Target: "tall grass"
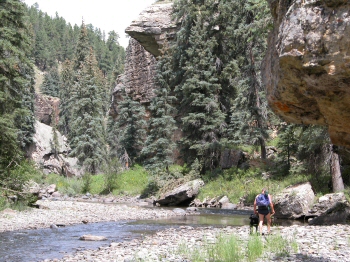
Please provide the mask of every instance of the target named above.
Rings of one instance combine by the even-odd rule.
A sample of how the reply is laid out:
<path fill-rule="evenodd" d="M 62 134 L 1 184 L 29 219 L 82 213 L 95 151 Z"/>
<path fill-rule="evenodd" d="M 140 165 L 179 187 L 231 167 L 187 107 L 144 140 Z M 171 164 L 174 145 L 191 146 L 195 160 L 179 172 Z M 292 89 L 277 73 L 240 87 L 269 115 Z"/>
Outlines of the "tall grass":
<path fill-rule="evenodd" d="M 45 178 L 44 183 L 49 184 L 55 184 L 60 192 L 71 196 L 83 193 L 100 194 L 107 194 L 111 193 L 114 195 L 128 195 L 132 196 L 140 194 L 146 188 L 148 180 L 148 173 L 140 166 L 136 166 L 122 172 L 114 174 L 109 173 L 107 174 L 99 174 L 97 175 L 85 174 L 80 178 L 76 177 L 68 178 L 55 174 L 50 174 Z"/>
<path fill-rule="evenodd" d="M 193 246 L 191 247 L 186 243 L 182 243 L 178 246 L 177 253 L 193 262 L 200 262 L 209 261 L 216 262 L 255 261 L 259 259 L 259 258 L 268 261 L 275 257 L 281 257 L 288 256 L 289 254 L 298 252 L 298 246 L 296 241 L 294 238 L 290 239 L 277 234 L 278 235 L 271 235 L 265 238 L 258 235 L 251 235 L 246 239 L 242 239 L 236 235 L 218 236 L 217 241 L 210 243 L 204 240 L 202 245 Z"/>

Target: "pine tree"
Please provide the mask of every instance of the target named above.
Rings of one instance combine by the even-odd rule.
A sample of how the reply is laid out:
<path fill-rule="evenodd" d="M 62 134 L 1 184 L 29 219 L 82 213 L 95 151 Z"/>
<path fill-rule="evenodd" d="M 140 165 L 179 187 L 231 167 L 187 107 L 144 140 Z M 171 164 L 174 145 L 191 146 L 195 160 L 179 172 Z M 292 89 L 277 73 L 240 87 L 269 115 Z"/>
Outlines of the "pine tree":
<path fill-rule="evenodd" d="M 266 42 L 270 21 L 269 9 L 266 2 L 261 0 L 256 0 L 248 1 L 239 0 L 237 1 L 229 1 L 231 5 L 224 4 L 220 6 L 225 19 L 229 19 L 228 22 L 229 26 L 225 30 L 226 41 L 222 42 L 224 50 L 228 50 L 228 55 L 234 62 L 230 64 L 236 69 L 234 75 L 235 87 L 237 94 L 231 109 L 231 130 L 234 143 L 259 143 L 261 150 L 261 158 L 266 159 L 266 149 L 265 142 L 268 136 L 267 131 L 267 116 L 268 118 L 267 103 L 261 82 L 260 69 L 260 65 L 266 49 Z M 227 10 L 232 10 L 231 15 Z"/>
<path fill-rule="evenodd" d="M 32 140 L 32 135 L 34 132 L 34 75 L 33 66 L 29 58 L 31 51 L 31 38 L 25 18 L 25 6 L 21 1 L 15 0 L 6 0 L 0 2 L 1 11 L 0 12 L 0 33 L 1 37 L 0 46 L 0 132 L 0 175 L 7 168 L 14 165 L 20 158 L 22 154 L 20 149 L 24 149 Z"/>
<path fill-rule="evenodd" d="M 173 162 L 172 155 L 175 147 L 175 143 L 173 138 L 175 129 L 177 129 L 176 122 L 173 117 L 175 114 L 175 108 L 172 106 L 175 102 L 176 98 L 170 94 L 171 90 L 168 84 L 171 80 L 172 76 L 171 59 L 171 54 L 164 54 L 159 60 L 157 65 L 156 86 L 156 97 L 153 98 L 150 106 L 151 118 L 148 125 L 148 130 L 149 130 L 146 141 L 141 153 L 145 160 L 146 168 L 150 170 L 156 170 L 163 171 L 168 170 L 168 168 Z M 166 53 L 165 48 L 162 52 Z"/>
<path fill-rule="evenodd" d="M 46 95 L 52 96 L 55 97 L 59 97 L 59 93 L 61 82 L 60 83 L 60 78 L 57 67 L 56 66 L 51 68 L 50 69 L 45 75 L 41 88 L 42 92 Z"/>
<path fill-rule="evenodd" d="M 83 21 L 82 24 L 80 28 L 80 32 L 76 50 L 76 52 L 73 66 L 73 70 L 75 71 L 79 70 L 82 66 L 82 65 L 87 59 L 90 53 L 90 48 L 91 46 L 89 42 L 88 33 L 87 29 Z"/>
<path fill-rule="evenodd" d="M 126 153 L 133 163 L 139 160 L 141 150 L 143 146 L 146 133 L 145 131 L 146 123 L 144 119 L 145 115 L 145 111 L 143 106 L 137 101 L 132 100 L 129 94 L 122 90 L 122 94 L 123 100 L 119 102 L 118 107 L 118 114 L 116 126 L 121 132 L 119 140 L 121 151 L 118 156 L 122 156 Z"/>
<path fill-rule="evenodd" d="M 90 48 L 90 53 L 85 62 L 81 63 L 81 67 L 78 71 L 74 87 L 75 91 L 71 99 L 75 102 L 71 104 L 72 108 L 71 129 L 70 135 L 72 151 L 70 155 L 77 157 L 79 161 L 84 167 L 86 171 L 91 173 L 96 174 L 106 158 L 106 148 L 105 127 L 103 109 L 103 102 L 101 92 L 102 88 L 100 84 L 99 77 L 100 73 L 97 64 L 93 51 Z"/>
<path fill-rule="evenodd" d="M 213 55 L 213 50 L 216 45 L 215 38 L 206 38 L 207 28 L 200 14 L 195 25 L 192 29 L 189 41 L 190 46 L 187 50 L 188 59 L 185 66 L 184 82 L 180 90 L 182 94 L 183 98 L 181 102 L 182 107 L 186 108 L 185 113 L 182 117 L 183 132 L 184 136 L 182 142 L 185 157 L 192 163 L 198 157 L 205 170 L 211 170 L 217 167 L 220 159 L 220 152 L 222 149 L 222 142 L 221 137 L 224 132 L 226 126 L 225 119 L 225 115 L 221 110 L 219 100 L 219 95 L 221 87 L 218 80 L 215 64 L 215 58 Z"/>
<path fill-rule="evenodd" d="M 61 88 L 59 89 L 60 107 L 60 118 L 59 129 L 64 135 L 69 136 L 71 128 L 70 123 L 72 116 L 72 106 L 75 102 L 70 99 L 73 95 L 74 91 L 73 87 L 75 78 L 73 70 L 73 63 L 67 59 L 63 64 L 62 68 L 61 77 Z"/>

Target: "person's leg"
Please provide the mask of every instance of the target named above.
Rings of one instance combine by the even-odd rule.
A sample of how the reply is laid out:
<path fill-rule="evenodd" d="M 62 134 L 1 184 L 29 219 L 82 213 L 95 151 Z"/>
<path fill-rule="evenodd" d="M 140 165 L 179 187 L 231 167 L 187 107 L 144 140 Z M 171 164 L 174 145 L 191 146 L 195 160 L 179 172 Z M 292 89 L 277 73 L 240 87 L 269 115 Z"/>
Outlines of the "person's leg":
<path fill-rule="evenodd" d="M 260 234 L 262 234 L 263 224 L 264 219 L 265 215 L 264 214 L 260 214 L 259 212 L 259 230 Z"/>
<path fill-rule="evenodd" d="M 267 229 L 268 233 L 270 233 L 271 223 L 271 215 L 269 212 L 266 216 L 267 222 Z"/>

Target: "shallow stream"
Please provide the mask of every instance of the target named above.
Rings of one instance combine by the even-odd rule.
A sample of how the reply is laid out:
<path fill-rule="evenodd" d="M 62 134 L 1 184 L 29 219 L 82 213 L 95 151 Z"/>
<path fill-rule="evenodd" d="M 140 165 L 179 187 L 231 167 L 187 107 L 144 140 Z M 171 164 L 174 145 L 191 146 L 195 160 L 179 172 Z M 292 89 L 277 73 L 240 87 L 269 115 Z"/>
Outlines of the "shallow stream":
<path fill-rule="evenodd" d="M 112 242 L 121 242 L 137 238 L 141 238 L 147 234 L 152 234 L 157 231 L 173 227 L 177 227 L 186 225 L 195 227 L 202 226 L 212 226 L 216 227 L 229 226 L 241 226 L 249 224 L 249 215 L 252 211 L 225 210 L 217 209 L 202 209 L 198 215 L 175 217 L 159 220 L 144 220 L 121 222 L 110 222 L 83 224 L 52 229 L 24 230 L 0 233 L 0 261 L 7 262 L 24 262 L 41 261 L 45 259 L 61 258 L 65 255 L 79 250 L 92 249 L 108 245 Z M 108 240 L 93 242 L 79 240 L 79 237 L 88 234 L 107 237 Z M 287 226 L 288 221 L 281 221 L 279 224 Z"/>

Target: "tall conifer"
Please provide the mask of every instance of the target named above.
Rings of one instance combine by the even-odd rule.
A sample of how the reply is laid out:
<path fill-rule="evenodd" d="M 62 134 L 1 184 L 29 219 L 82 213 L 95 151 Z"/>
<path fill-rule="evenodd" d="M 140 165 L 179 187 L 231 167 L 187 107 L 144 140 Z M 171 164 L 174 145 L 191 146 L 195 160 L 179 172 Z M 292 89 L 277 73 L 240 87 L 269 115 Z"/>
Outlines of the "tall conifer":
<path fill-rule="evenodd" d="M 119 102 L 118 107 L 118 114 L 116 126 L 121 131 L 119 141 L 120 145 L 119 147 L 121 151 L 119 152 L 119 156 L 122 156 L 126 152 L 129 157 L 133 163 L 139 160 L 140 155 L 144 142 L 146 133 L 145 128 L 146 128 L 145 113 L 144 107 L 137 101 L 135 101 L 123 89 L 122 91 L 123 100 Z"/>
<path fill-rule="evenodd" d="M 105 127 L 103 109 L 103 103 L 101 91 L 102 87 L 99 78 L 100 74 L 94 54 L 92 49 L 90 49 L 90 54 L 82 64 L 76 76 L 76 80 L 74 86 L 74 92 L 72 95 L 71 112 L 72 112 L 70 136 L 72 149 L 71 155 L 77 157 L 80 163 L 84 166 L 85 170 L 93 174 L 97 173 L 100 167 L 104 162 L 106 158 L 106 146 Z"/>
<path fill-rule="evenodd" d="M 34 101 L 34 75 L 33 66 L 29 58 L 31 50 L 31 39 L 25 19 L 25 6 L 20 0 L 4 0 L 0 2 L 0 33 L 1 37 L 0 44 L 0 122 L 0 174 L 7 167 L 19 159 L 22 149 L 31 142 L 32 135 L 34 132 Z"/>
<path fill-rule="evenodd" d="M 174 133 L 177 128 L 176 123 L 173 116 L 175 115 L 176 111 L 173 106 L 176 100 L 175 96 L 171 96 L 171 91 L 169 83 L 173 77 L 171 62 L 171 54 L 168 54 L 166 48 L 162 51 L 165 53 L 158 61 L 156 79 L 157 87 L 155 91 L 156 95 L 152 100 L 150 107 L 151 115 L 148 126 L 148 135 L 141 153 L 145 160 L 146 168 L 152 170 L 165 171 L 174 162 L 173 153 L 175 148 Z"/>

